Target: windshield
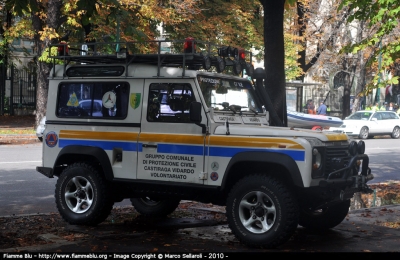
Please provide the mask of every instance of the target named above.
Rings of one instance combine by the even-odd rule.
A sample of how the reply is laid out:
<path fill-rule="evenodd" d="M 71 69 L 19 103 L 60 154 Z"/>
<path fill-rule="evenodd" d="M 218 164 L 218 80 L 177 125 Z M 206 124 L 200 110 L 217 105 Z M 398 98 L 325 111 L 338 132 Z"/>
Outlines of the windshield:
<path fill-rule="evenodd" d="M 199 75 L 198 77 L 198 81 L 200 85 L 203 96 L 208 107 L 217 110 L 227 110 L 228 107 L 232 105 L 240 107 L 242 112 L 246 111 L 259 113 L 263 112 L 260 102 L 256 98 L 255 92 L 249 80 L 242 79 L 244 80 L 230 79 L 225 79 L 210 77 Z"/>
<path fill-rule="evenodd" d="M 374 112 L 357 112 L 347 117 L 346 119 L 355 120 L 369 120 L 369 119 L 373 113 Z"/>

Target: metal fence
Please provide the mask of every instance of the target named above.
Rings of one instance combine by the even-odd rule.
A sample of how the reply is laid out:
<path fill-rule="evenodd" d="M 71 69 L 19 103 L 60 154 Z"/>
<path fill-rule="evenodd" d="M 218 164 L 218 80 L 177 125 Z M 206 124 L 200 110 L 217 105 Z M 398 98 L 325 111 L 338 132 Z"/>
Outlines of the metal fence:
<path fill-rule="evenodd" d="M 12 67 L 7 68 L 3 65 L 1 66 L 0 95 L 0 115 L 4 115 L 6 114 L 13 115 L 32 114 L 36 108 L 36 91 L 37 87 L 36 74 L 36 67 L 30 63 L 27 67 L 19 69 Z"/>

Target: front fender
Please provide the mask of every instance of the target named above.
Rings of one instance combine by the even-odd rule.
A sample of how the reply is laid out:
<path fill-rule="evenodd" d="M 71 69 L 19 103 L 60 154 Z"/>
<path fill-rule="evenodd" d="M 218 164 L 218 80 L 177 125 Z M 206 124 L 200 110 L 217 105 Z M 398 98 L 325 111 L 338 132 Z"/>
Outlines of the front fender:
<path fill-rule="evenodd" d="M 285 168 L 289 173 L 292 179 L 292 183 L 296 186 L 304 188 L 304 186 L 300 171 L 295 161 L 289 156 L 285 154 L 269 152 L 242 152 L 233 156 L 228 165 L 225 172 L 222 183 L 222 188 L 226 187 L 231 170 L 234 165 L 240 162 L 253 163 L 263 163 L 279 165 Z"/>

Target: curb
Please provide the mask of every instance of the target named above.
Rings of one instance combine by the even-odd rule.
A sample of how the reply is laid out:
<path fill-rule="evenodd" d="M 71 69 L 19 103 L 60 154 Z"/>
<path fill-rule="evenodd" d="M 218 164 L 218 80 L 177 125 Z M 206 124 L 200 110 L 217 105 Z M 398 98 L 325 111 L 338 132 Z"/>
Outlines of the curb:
<path fill-rule="evenodd" d="M 38 143 L 40 142 L 36 134 L 0 134 L 0 144 L 9 144 L 28 143 Z"/>

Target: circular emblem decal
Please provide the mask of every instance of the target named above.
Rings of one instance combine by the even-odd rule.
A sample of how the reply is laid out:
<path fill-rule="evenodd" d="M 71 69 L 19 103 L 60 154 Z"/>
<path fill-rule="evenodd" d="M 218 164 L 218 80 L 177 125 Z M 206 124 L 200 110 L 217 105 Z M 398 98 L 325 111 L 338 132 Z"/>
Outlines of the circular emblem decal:
<path fill-rule="evenodd" d="M 219 164 L 217 162 L 213 162 L 211 165 L 211 168 L 213 171 L 217 171 L 219 168 Z"/>
<path fill-rule="evenodd" d="M 218 180 L 218 173 L 216 172 L 212 172 L 210 175 L 211 180 L 215 181 Z"/>
<path fill-rule="evenodd" d="M 48 133 L 47 133 L 45 138 L 46 144 L 49 147 L 55 147 L 57 145 L 58 141 L 58 137 L 56 133 L 52 131 Z"/>
<path fill-rule="evenodd" d="M 102 103 L 105 108 L 113 108 L 115 106 L 116 100 L 116 96 L 114 92 L 113 91 L 109 91 L 105 93 L 102 98 Z"/>

